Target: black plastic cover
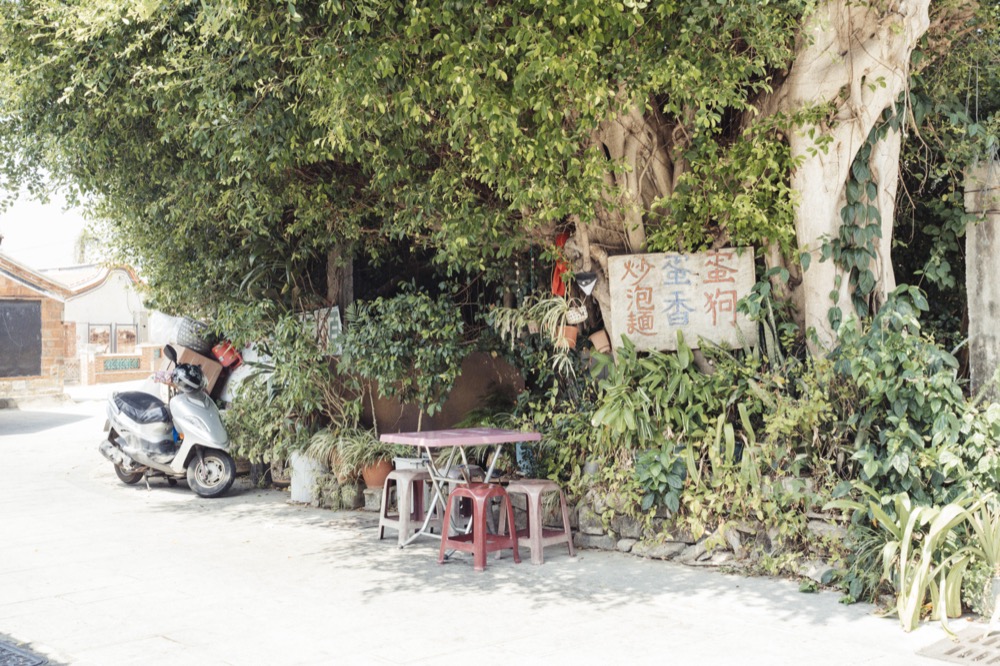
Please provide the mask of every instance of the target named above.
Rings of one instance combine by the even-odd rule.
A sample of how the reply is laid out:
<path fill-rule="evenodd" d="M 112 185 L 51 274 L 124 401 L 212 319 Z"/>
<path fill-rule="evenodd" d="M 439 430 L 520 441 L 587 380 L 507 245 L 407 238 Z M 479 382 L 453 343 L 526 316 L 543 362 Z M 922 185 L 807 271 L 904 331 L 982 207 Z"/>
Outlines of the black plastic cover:
<path fill-rule="evenodd" d="M 118 409 L 136 423 L 143 424 L 166 422 L 170 421 L 168 408 L 162 400 L 150 394 L 138 391 L 116 393 L 113 398 Z"/>

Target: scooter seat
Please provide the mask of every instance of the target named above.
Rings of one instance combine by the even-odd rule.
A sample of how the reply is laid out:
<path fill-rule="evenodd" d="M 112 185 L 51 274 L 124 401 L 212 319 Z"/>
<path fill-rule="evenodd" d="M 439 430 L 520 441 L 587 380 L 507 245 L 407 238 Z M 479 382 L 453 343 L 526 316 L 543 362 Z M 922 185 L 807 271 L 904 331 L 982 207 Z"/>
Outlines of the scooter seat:
<path fill-rule="evenodd" d="M 167 406 L 162 400 L 150 394 L 138 391 L 115 393 L 113 397 L 114 403 L 123 414 L 136 423 L 141 424 L 168 422 L 170 418 Z"/>

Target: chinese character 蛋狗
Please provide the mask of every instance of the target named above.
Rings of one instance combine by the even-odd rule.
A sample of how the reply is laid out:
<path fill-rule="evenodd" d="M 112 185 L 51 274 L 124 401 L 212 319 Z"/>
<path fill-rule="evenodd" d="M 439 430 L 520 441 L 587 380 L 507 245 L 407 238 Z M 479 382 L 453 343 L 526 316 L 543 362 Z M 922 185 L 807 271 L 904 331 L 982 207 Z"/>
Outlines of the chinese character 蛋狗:
<path fill-rule="evenodd" d="M 724 316 L 724 320 L 732 320 L 728 322 L 735 326 L 737 315 L 736 307 L 737 301 L 737 292 L 734 290 L 722 290 L 717 288 L 714 294 L 707 292 L 704 294 L 706 298 L 706 305 L 705 310 L 712 315 L 713 325 L 718 327 L 720 316 Z"/>
<path fill-rule="evenodd" d="M 733 251 L 725 252 L 719 251 L 709 252 L 705 267 L 707 270 L 704 282 L 707 284 L 712 283 L 735 282 L 735 276 L 737 269 L 725 264 L 725 262 L 731 262 L 734 255 Z"/>

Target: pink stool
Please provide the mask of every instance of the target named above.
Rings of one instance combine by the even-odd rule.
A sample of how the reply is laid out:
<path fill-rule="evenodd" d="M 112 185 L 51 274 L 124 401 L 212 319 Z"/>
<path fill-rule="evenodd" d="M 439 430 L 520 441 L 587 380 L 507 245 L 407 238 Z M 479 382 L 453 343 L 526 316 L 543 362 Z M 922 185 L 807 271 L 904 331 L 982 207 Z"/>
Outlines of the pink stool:
<path fill-rule="evenodd" d="M 383 539 L 386 526 L 398 530 L 398 543 L 401 548 L 415 532 L 419 531 L 426 516 L 423 507 L 425 484 L 430 482 L 430 474 L 425 470 L 406 469 L 392 471 L 387 477 L 383 487 L 379 524 L 379 540 Z M 394 514 L 389 513 L 391 491 L 394 487 L 396 492 L 398 513 Z M 432 524 L 438 521 L 432 519 Z"/>
<path fill-rule="evenodd" d="M 520 493 L 526 496 L 527 504 L 528 526 L 527 530 L 519 530 L 519 536 L 527 532 L 532 564 L 543 564 L 543 547 L 566 543 L 571 557 L 575 556 L 568 510 L 565 496 L 558 484 L 553 481 L 544 479 L 523 479 L 510 482 L 507 487 L 508 494 Z M 543 525 L 541 502 L 542 495 L 549 492 L 558 492 L 560 501 L 563 525 L 563 530 L 546 530 Z M 498 531 L 503 532 L 505 528 L 505 515 L 501 513 Z"/>
<path fill-rule="evenodd" d="M 472 530 L 470 534 L 461 534 L 450 537 L 446 532 L 442 537 L 438 563 L 444 563 L 446 549 L 452 549 L 473 553 L 474 571 L 485 571 L 487 553 L 512 548 L 514 563 L 520 563 L 516 530 L 512 529 L 509 535 L 487 533 L 486 524 L 486 512 L 491 498 L 502 498 L 501 515 L 508 514 L 510 523 L 513 527 L 513 511 L 507 491 L 497 484 L 474 483 L 459 486 L 450 492 L 443 520 L 445 525 L 450 525 L 451 514 L 455 499 L 468 497 L 472 502 Z"/>

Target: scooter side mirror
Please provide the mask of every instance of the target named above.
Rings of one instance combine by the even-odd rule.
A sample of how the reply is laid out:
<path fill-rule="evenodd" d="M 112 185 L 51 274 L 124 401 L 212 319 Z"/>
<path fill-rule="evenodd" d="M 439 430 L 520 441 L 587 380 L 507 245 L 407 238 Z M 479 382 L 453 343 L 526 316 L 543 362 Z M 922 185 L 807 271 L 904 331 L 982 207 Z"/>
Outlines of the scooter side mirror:
<path fill-rule="evenodd" d="M 168 344 L 163 349 L 165 356 L 172 362 L 176 364 L 177 362 L 177 355 L 176 351 L 173 346 Z"/>

